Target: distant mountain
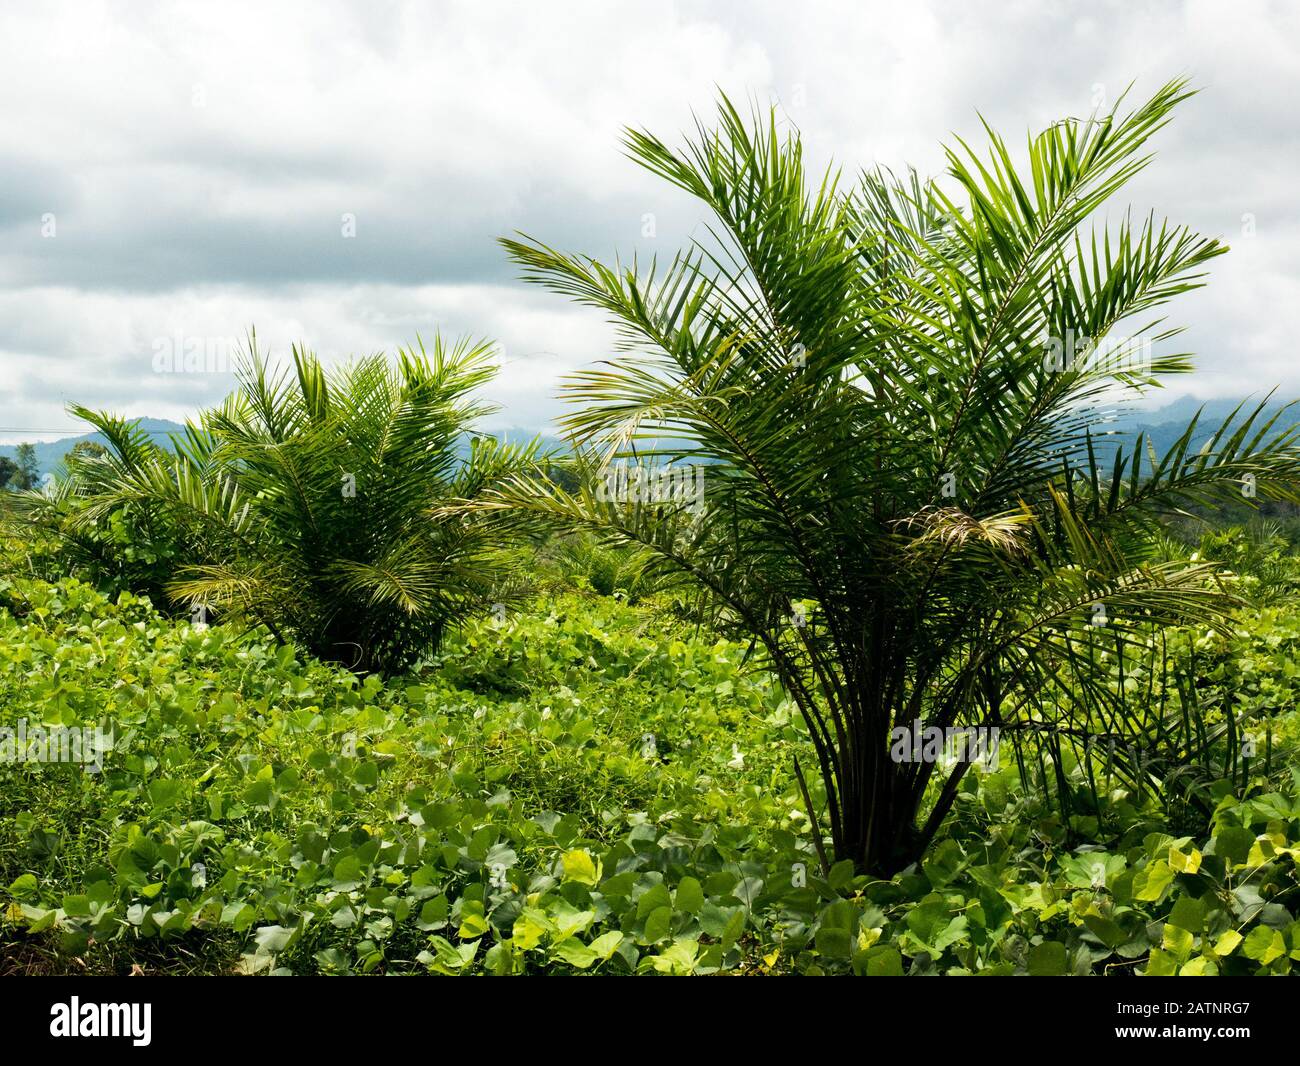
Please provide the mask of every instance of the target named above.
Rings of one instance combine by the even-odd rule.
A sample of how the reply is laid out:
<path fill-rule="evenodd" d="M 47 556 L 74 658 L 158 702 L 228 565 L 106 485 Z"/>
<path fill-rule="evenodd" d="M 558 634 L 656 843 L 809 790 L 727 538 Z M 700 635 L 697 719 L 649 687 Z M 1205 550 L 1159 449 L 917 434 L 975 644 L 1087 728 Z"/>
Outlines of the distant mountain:
<path fill-rule="evenodd" d="M 34 446 L 40 474 L 52 473 L 58 469 L 66 455 L 80 442 L 106 443 L 100 433 L 96 432 L 74 437 L 64 438 L 50 442 L 35 442 Z M 180 433 L 184 426 L 168 420 L 143 418 L 138 421 L 140 426 L 158 444 L 167 446 L 171 434 Z M 18 444 L 0 445 L 0 456 L 15 458 Z"/>
<path fill-rule="evenodd" d="M 58 470 L 67 454 L 79 443 L 89 441 L 105 444 L 103 436 L 97 432 L 52 441 L 34 444 L 40 474 L 53 473 Z M 184 428 L 181 424 L 163 419 L 142 418 L 137 423 L 159 446 L 169 446 L 171 436 L 182 432 Z M 495 436 L 513 443 L 517 443 L 531 439 L 535 434 L 527 429 L 512 428 L 495 432 Z M 565 453 L 568 449 L 564 442 L 557 438 L 541 435 L 544 450 Z M 15 459 L 17 443 L 0 445 L 0 455 Z M 459 449 L 462 455 L 468 455 L 469 445 L 466 439 Z"/>
<path fill-rule="evenodd" d="M 1098 443 L 1104 449 L 1121 443 L 1130 444 L 1140 432 L 1150 441 L 1157 454 L 1163 454 L 1177 441 L 1199 409 L 1203 409 L 1192 448 L 1199 447 L 1227 418 L 1240 401 L 1233 399 L 1215 399 L 1203 401 L 1190 396 L 1183 396 L 1162 407 L 1148 410 L 1129 410 L 1119 415 L 1105 427 L 1114 433 Z M 87 441 L 104 442 L 100 434 L 92 433 L 34 445 L 41 475 L 54 472 L 77 443 Z M 183 431 L 183 425 L 169 420 L 145 418 L 138 423 L 159 445 L 167 445 L 171 435 Z M 536 432 L 519 426 L 493 431 L 494 437 L 516 443 L 531 439 Z M 564 454 L 569 451 L 567 444 L 559 438 L 542 434 L 543 450 Z M 1274 429 L 1281 430 L 1300 423 L 1300 404 L 1296 410 L 1287 412 Z M 0 445 L 0 456 L 15 457 L 17 444 Z M 1284 400 L 1271 403 L 1267 413 L 1272 414 L 1284 405 Z M 1247 402 L 1247 410 L 1253 409 L 1259 398 Z M 462 443 L 461 453 L 468 454 L 468 441 Z"/>
<path fill-rule="evenodd" d="M 540 438 L 542 450 L 546 452 L 567 455 L 571 450 L 568 444 L 560 438 L 548 435 L 535 430 L 522 427 L 512 427 L 491 431 L 489 435 L 512 445 L 521 444 L 531 440 L 535 437 Z"/>
<path fill-rule="evenodd" d="M 1130 445 L 1141 432 L 1158 455 L 1163 455 L 1179 440 L 1193 417 L 1200 411 L 1200 417 L 1191 443 L 1192 451 L 1204 444 L 1241 403 L 1244 413 L 1250 413 L 1264 397 L 1256 396 L 1245 399 L 1224 399 L 1200 400 L 1190 396 L 1184 396 L 1160 408 L 1144 411 L 1127 411 L 1106 427 L 1118 431 L 1120 436 L 1111 438 L 1112 442 Z M 1300 405 L 1283 413 L 1273 431 L 1280 432 L 1300 423 Z M 1276 414 L 1288 402 L 1284 399 L 1270 402 L 1259 424 Z"/>

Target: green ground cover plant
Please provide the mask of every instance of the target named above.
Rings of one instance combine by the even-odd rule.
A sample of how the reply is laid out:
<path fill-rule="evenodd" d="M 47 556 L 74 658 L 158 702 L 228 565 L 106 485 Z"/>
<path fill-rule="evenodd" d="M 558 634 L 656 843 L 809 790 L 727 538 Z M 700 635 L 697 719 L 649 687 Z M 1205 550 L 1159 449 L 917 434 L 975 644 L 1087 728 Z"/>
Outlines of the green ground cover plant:
<path fill-rule="evenodd" d="M 0 728 L 112 723 L 114 739 L 98 774 L 78 765 L 0 764 L 0 940 L 10 972 L 509 973 L 1285 973 L 1300 959 L 1297 903 L 1300 809 L 1292 771 L 1221 791 L 1208 824 L 1194 836 L 1166 831 L 1163 810 L 1117 787 L 1104 798 L 1106 836 L 1072 844 L 1057 807 L 1023 782 L 1014 761 L 966 783 L 945 836 L 923 861 L 889 879 L 868 878 L 841 861 L 823 878 L 811 847 L 790 757 L 806 744 L 794 710 L 769 675 L 745 664 L 745 646 L 698 632 L 652 604 L 631 607 L 611 597 L 572 594 L 466 628 L 427 669 L 399 680 L 363 678 L 254 633 L 166 618 L 128 592 L 113 600 L 83 583 L 5 579 L 0 588 Z M 1277 618 L 1229 638 L 1199 634 L 1210 675 L 1257 675 L 1260 698 L 1291 704 L 1295 673 L 1266 668 L 1300 639 L 1300 618 Z"/>

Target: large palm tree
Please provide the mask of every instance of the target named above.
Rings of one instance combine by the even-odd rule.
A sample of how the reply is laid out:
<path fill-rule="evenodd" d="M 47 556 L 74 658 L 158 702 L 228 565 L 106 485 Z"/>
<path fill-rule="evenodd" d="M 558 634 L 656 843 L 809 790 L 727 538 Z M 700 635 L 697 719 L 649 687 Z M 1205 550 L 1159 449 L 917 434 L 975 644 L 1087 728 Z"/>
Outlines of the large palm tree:
<path fill-rule="evenodd" d="M 108 442 L 108 454 L 71 463 L 71 478 L 46 492 L 35 513 L 75 542 L 112 516 L 126 514 L 143 541 L 147 530 L 164 530 L 174 548 L 168 594 L 204 617 L 207 610 L 263 626 L 320 656 L 365 671 L 399 671 L 436 649 L 449 625 L 515 597 L 522 587 L 513 558 L 485 523 L 447 500 L 471 501 L 509 475 L 536 468 L 537 442 L 511 446 L 472 432 L 476 419 L 491 409 L 473 396 L 493 375 L 490 345 L 462 342 L 400 351 L 395 362 L 379 354 L 326 370 L 311 352 L 294 349 L 292 371 L 271 369 L 252 339 L 233 394 L 188 427 L 169 449 L 159 447 L 124 420 L 78 407 L 73 411 L 96 427 Z"/>
<path fill-rule="evenodd" d="M 514 478 L 491 506 L 650 548 L 661 570 L 687 582 L 761 647 L 805 720 L 821 783 L 795 764 L 820 851 L 887 874 L 917 859 L 951 808 L 970 761 L 907 760 L 899 729 L 982 725 L 1075 741 L 1100 728 L 1123 734 L 1097 673 L 1096 641 L 1120 647 L 1155 625 L 1221 619 L 1233 604 L 1208 562 L 1161 561 L 1155 546 L 1160 512 L 1245 492 L 1294 500 L 1300 454 L 1262 405 L 1239 412 L 1200 446 L 1196 423 L 1160 458 L 1138 441 L 1104 440 L 1107 405 L 1189 367 L 1155 309 L 1202 282 L 1205 267 L 1225 246 L 1154 218 L 1095 222 L 1099 208 L 1148 162 L 1147 143 L 1189 91 L 1175 81 L 1132 110 L 1061 121 L 1030 138 L 1022 160 L 990 129 L 985 154 L 958 141 L 942 182 L 870 172 L 848 186 L 834 173 L 810 181 L 796 132 L 780 133 L 775 113 L 748 122 L 724 99 L 718 120 L 677 151 L 646 131 L 628 131 L 626 147 L 634 160 L 702 202 L 715 220 L 707 236 L 668 262 L 607 266 L 524 237 L 503 242 L 529 278 L 607 312 L 625 340 L 619 356 L 569 382 L 567 428 L 599 487 L 616 460 L 699 467 L 705 479 L 704 506 L 660 493 L 564 492 L 535 478 Z M 1073 700 L 1048 702 L 1068 676 Z"/>

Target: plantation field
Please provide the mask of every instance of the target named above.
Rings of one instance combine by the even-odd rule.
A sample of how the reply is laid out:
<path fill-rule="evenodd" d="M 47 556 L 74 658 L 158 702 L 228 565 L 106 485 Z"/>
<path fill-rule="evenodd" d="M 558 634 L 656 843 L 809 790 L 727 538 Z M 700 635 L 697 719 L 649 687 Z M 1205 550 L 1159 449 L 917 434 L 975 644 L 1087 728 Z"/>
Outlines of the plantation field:
<path fill-rule="evenodd" d="M 111 723 L 114 736 L 98 771 L 77 764 L 0 764 L 0 868 L 4 970 L 13 973 L 644 973 L 1286 973 L 1300 960 L 1299 894 L 1300 814 L 1292 771 L 1244 802 L 1224 798 L 1209 825 L 1180 836 L 1159 809 L 1117 789 L 1090 811 L 1080 782 L 1071 826 L 1035 790 L 1026 791 L 1006 751 L 999 772 L 969 777 L 948 830 L 924 861 L 888 881 L 857 875 L 846 861 L 821 874 L 790 765 L 806 743 L 770 676 L 743 663 L 745 647 L 697 632 L 655 601 L 634 606 L 586 591 L 538 599 L 525 609 L 468 627 L 420 674 L 385 683 L 324 664 L 258 636 L 166 619 L 128 592 L 113 600 L 81 583 L 7 579 L 0 587 L 0 726 Z M 1229 645 L 1203 634 L 1208 673 L 1271 704 L 1294 697 L 1299 620 L 1274 608 Z"/>
<path fill-rule="evenodd" d="M 518 233 L 499 242 L 523 277 L 599 313 L 616 327 L 614 349 L 565 380 L 561 447 L 486 433 L 500 348 L 486 338 L 432 333 L 390 353 L 324 360 L 302 344 L 276 359 L 250 330 L 225 394 L 164 443 L 116 412 L 67 407 L 96 431 L 39 487 L 29 447 L 0 498 L 0 945 L 4 972 L 119 974 L 1107 975 L 1285 975 L 1300 963 L 1300 422 L 1265 394 L 1208 428 L 1198 413 L 1158 451 L 1143 433 L 1114 433 L 1119 412 L 1191 366 L 1163 305 L 1201 286 L 1226 243 L 1113 201 L 1193 89 L 1177 78 L 1147 96 L 1046 125 L 1017 150 L 998 134 L 949 144 L 942 178 L 869 170 L 841 183 L 807 171 L 801 138 L 773 108 L 744 115 L 727 99 L 678 146 L 641 129 L 625 130 L 625 153 L 708 217 L 676 256 L 604 260 Z"/>

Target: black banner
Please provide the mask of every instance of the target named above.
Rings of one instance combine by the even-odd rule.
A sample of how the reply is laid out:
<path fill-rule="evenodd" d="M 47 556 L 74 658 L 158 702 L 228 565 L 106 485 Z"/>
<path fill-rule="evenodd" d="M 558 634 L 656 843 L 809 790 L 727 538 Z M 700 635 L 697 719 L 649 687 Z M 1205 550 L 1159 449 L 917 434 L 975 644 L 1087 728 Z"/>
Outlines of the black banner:
<path fill-rule="evenodd" d="M 496 1040 L 504 1019 L 549 1016 L 552 996 L 568 1005 L 551 1020 L 584 1042 L 627 1033 L 628 1024 L 698 1018 L 691 1041 L 716 1039 L 730 1048 L 783 1035 L 800 1043 L 809 1039 L 808 1020 L 828 993 L 824 983 L 716 980 L 703 987 L 670 981 L 639 982 L 634 996 L 625 988 L 545 989 L 533 983 L 439 983 L 435 989 L 427 980 L 342 979 L 266 984 L 267 979 L 31 978 L 5 982 L 0 1004 L 7 1040 L 20 1046 L 107 1043 L 130 1055 L 178 1051 L 231 1052 L 381 1050 L 386 1040 L 408 1042 L 416 1018 L 435 1026 L 450 1022 L 464 1036 Z M 864 1032 L 921 1049 L 959 1048 L 976 1041 L 1054 1039 L 1052 1047 L 1141 1044 L 1200 1044 L 1231 1054 L 1237 1047 L 1284 1048 L 1294 1027 L 1294 987 L 1278 981 L 1067 980 L 875 981 L 870 988 L 829 993 L 836 1002 L 846 993 L 863 998 Z M 554 1041 L 558 1030 L 549 1026 L 536 1030 L 537 1040 Z"/>

